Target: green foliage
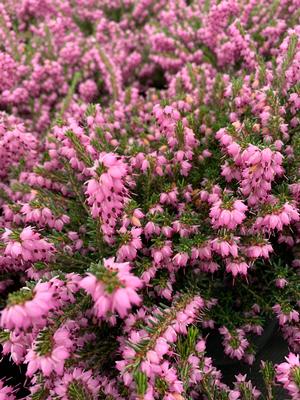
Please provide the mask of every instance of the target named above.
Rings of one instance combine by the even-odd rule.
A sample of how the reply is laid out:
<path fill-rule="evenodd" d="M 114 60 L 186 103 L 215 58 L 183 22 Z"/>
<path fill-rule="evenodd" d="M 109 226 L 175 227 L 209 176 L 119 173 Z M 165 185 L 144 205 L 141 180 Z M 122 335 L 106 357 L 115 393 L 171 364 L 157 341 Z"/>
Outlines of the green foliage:
<path fill-rule="evenodd" d="M 137 392 L 138 395 L 142 396 L 146 393 L 147 389 L 147 378 L 146 374 L 140 371 L 138 371 L 134 373 L 134 379 L 136 384 Z"/>
<path fill-rule="evenodd" d="M 25 303 L 25 302 L 33 299 L 33 294 L 32 290 L 28 287 L 23 287 L 18 291 L 10 293 L 9 293 L 7 301 L 7 304 L 10 306 L 21 304 Z"/>
<path fill-rule="evenodd" d="M 275 379 L 275 375 L 276 375 L 274 366 L 272 362 L 268 361 L 264 361 L 263 363 L 262 361 L 261 371 L 260 371 L 263 377 L 265 388 L 266 386 L 267 394 L 267 400 L 271 400 L 273 399 L 275 395 L 274 391 Z"/>
<path fill-rule="evenodd" d="M 298 38 L 296 34 L 292 34 L 290 37 L 289 43 L 286 55 L 281 67 L 281 72 L 279 76 L 277 75 L 278 76 L 275 75 L 277 79 L 276 79 L 279 90 L 282 90 L 282 88 L 285 82 L 285 74 L 287 70 L 290 66 L 294 59 L 296 52 L 298 42 Z"/>
<path fill-rule="evenodd" d="M 71 140 L 71 141 L 73 145 L 79 159 L 84 162 L 84 164 L 88 167 L 92 167 L 94 163 L 90 156 L 88 155 L 83 146 L 80 142 L 78 138 L 74 133 L 73 131 L 69 130 L 64 134 Z"/>
<path fill-rule="evenodd" d="M 49 390 L 45 388 L 40 388 L 42 389 L 39 389 L 34 393 L 30 395 L 30 400 L 44 400 L 48 399 L 49 394 Z"/>
<path fill-rule="evenodd" d="M 89 36 L 93 35 L 95 31 L 95 27 L 92 21 L 87 19 L 82 19 L 78 16 L 77 15 L 73 15 L 73 19 L 74 21 L 81 31 L 85 36 Z"/>
<path fill-rule="evenodd" d="M 188 361 L 189 356 L 195 353 L 195 347 L 199 338 L 199 330 L 196 326 L 192 326 L 188 328 L 187 336 L 180 336 L 176 344 L 176 352 L 178 355 L 178 361 L 177 366 L 178 372 L 184 385 L 184 388 L 187 393 L 190 381 L 191 365 Z"/>
<path fill-rule="evenodd" d="M 11 179 L 17 179 L 21 173 L 25 168 L 26 164 L 25 165 L 25 161 L 22 157 L 19 161 L 17 166 L 15 166 L 11 167 L 10 172 L 9 174 Z"/>
<path fill-rule="evenodd" d="M 100 260 L 97 264 L 93 262 L 88 270 L 88 271 L 97 277 L 97 279 L 103 283 L 107 292 L 111 294 L 112 293 L 118 288 L 120 287 L 124 287 L 121 283 L 118 278 L 118 271 L 114 271 L 107 268 L 103 265 L 101 261 Z"/>
<path fill-rule="evenodd" d="M 70 400 L 93 400 L 93 398 L 91 394 L 87 392 L 88 391 L 84 388 L 83 384 L 77 381 L 72 381 L 68 386 L 67 393 Z"/>
<path fill-rule="evenodd" d="M 195 347 L 199 336 L 199 329 L 195 326 L 191 326 L 188 330 L 187 335 L 184 337 L 180 337 L 176 344 L 176 347 L 179 355 L 182 360 L 187 360 L 190 354 L 194 352 L 195 351 Z"/>
<path fill-rule="evenodd" d="M 5 330 L 2 330 L 1 328 L 0 333 L 0 344 L 1 344 L 9 340 L 10 336 L 10 332 Z"/>
<path fill-rule="evenodd" d="M 44 328 L 44 329 L 40 331 L 37 337 L 35 344 L 36 352 L 41 356 L 47 356 L 51 354 L 53 346 L 53 333 L 51 328 Z"/>
<path fill-rule="evenodd" d="M 62 118 L 67 109 L 68 109 L 71 102 L 77 86 L 81 79 L 81 73 L 79 72 L 75 72 L 75 75 L 74 73 L 73 78 L 69 87 L 68 92 L 62 104 L 60 113 L 59 114 L 58 118 Z"/>

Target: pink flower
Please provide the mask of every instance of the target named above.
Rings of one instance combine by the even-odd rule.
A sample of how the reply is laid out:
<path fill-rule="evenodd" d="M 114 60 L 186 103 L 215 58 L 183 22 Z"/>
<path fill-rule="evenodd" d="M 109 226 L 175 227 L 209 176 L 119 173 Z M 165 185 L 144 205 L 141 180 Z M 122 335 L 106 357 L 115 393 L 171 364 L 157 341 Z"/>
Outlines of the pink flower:
<path fill-rule="evenodd" d="M 240 391 L 242 393 L 251 393 L 251 398 L 256 399 L 260 398 L 261 392 L 257 390 L 255 386 L 252 385 L 251 381 L 246 381 L 246 375 L 239 374 L 235 376 L 236 380 L 235 385 L 235 389 Z M 239 398 L 238 396 L 237 399 Z"/>
<path fill-rule="evenodd" d="M 267 214 L 262 217 L 258 217 L 252 229 L 259 231 L 263 230 L 269 232 L 273 230 L 282 231 L 284 227 L 289 225 L 295 222 L 298 222 L 300 218 L 298 211 L 293 204 L 285 203 L 280 209 L 275 211 L 271 214 Z"/>
<path fill-rule="evenodd" d="M 25 334 L 22 332 L 18 332 L 12 331 L 14 332 L 11 332 L 8 340 L 2 343 L 3 348 L 2 351 L 3 354 L 6 355 L 10 354 L 13 361 L 18 365 L 22 363 L 28 347 L 29 346 L 32 339 L 32 338 L 31 334 Z"/>
<path fill-rule="evenodd" d="M 278 382 L 282 383 L 284 388 L 288 391 L 293 400 L 298 400 L 300 397 L 300 365 L 299 356 L 292 353 L 289 353 L 288 357 L 285 357 L 286 360 L 287 361 L 276 366 L 276 378 Z"/>
<path fill-rule="evenodd" d="M 232 358 L 236 358 L 240 360 L 244 357 L 245 353 L 245 351 L 249 345 L 248 341 L 245 337 L 245 332 L 241 329 L 237 329 L 233 331 L 230 331 L 224 326 L 219 329 L 220 332 L 223 336 L 223 342 L 225 354 Z"/>
<path fill-rule="evenodd" d="M 247 257 L 254 259 L 261 257 L 268 259 L 271 252 L 272 253 L 273 252 L 273 248 L 271 244 L 265 241 L 266 242 L 259 243 L 255 245 L 251 245 L 246 247 L 244 251 Z"/>
<path fill-rule="evenodd" d="M 141 280 L 137 277 L 130 273 L 130 267 L 129 263 L 116 263 L 113 258 L 105 260 L 104 261 L 103 265 L 96 265 L 94 273 L 89 273 L 86 277 L 82 279 L 79 285 L 82 288 L 91 295 L 95 303 L 93 308 L 95 315 L 99 318 L 107 316 L 108 312 L 117 312 L 123 319 L 128 313 L 129 309 L 131 309 L 132 305 L 140 305 L 141 299 L 136 292 L 137 289 L 141 288 L 142 284 Z"/>
<path fill-rule="evenodd" d="M 244 221 L 246 217 L 245 213 L 248 208 L 241 200 L 236 200 L 234 201 L 230 200 L 226 203 L 221 200 L 217 200 L 213 205 L 211 209 L 209 214 L 212 220 L 212 226 L 216 229 L 223 227 L 229 229 L 234 229 Z"/>
<path fill-rule="evenodd" d="M 145 226 L 144 231 L 145 236 L 149 239 L 151 237 L 155 234 L 159 235 L 161 228 L 154 223 L 155 222 L 149 221 Z"/>
<path fill-rule="evenodd" d="M 193 247 L 191 253 L 191 257 L 192 259 L 196 259 L 200 258 L 202 260 L 211 260 L 212 256 L 212 254 L 211 247 L 209 242 L 205 242 L 200 244 L 196 247 Z"/>
<path fill-rule="evenodd" d="M 286 279 L 282 278 L 277 278 L 275 281 L 275 283 L 276 287 L 280 288 L 284 288 L 288 283 L 288 281 Z"/>
<path fill-rule="evenodd" d="M 167 193 L 161 193 L 160 198 L 160 203 L 163 204 L 168 204 L 175 205 L 177 202 L 178 191 L 177 188 L 175 188 L 173 189 Z"/>
<path fill-rule="evenodd" d="M 123 234 L 124 239 L 123 239 L 125 243 L 118 249 L 117 254 L 117 261 L 130 261 L 134 260 L 137 256 L 137 250 L 141 249 L 142 247 L 142 241 L 140 236 L 142 232 L 142 228 L 132 228 L 130 232 L 126 231 Z"/>
<path fill-rule="evenodd" d="M 33 290 L 26 288 L 22 289 L 20 297 L 13 294 L 9 296 L 7 307 L 2 312 L 0 322 L 1 327 L 9 329 L 27 329 L 32 326 L 38 325 L 42 326 L 46 323 L 43 318 L 49 314 L 50 310 L 55 309 L 57 302 L 54 297 L 54 288 L 49 281 L 44 283 L 38 283 Z"/>
<path fill-rule="evenodd" d="M 101 225 L 105 240 L 109 243 L 113 243 L 113 236 L 118 218 L 120 217 L 125 205 L 128 200 L 127 196 L 128 190 L 126 189 L 124 180 L 127 173 L 127 167 L 125 163 L 119 159 L 117 155 L 112 153 L 101 153 L 98 160 L 90 171 L 93 178 L 88 181 L 87 184 L 86 194 L 88 197 L 88 202 L 91 208 L 92 216 L 95 218 L 101 217 L 102 224 Z"/>
<path fill-rule="evenodd" d="M 151 250 L 151 256 L 153 257 L 155 264 L 161 264 L 163 260 L 165 261 L 169 259 L 172 255 L 171 241 L 165 241 L 161 247 L 153 247 Z"/>
<path fill-rule="evenodd" d="M 84 392 L 89 399 L 97 400 L 98 398 L 100 387 L 100 382 L 98 378 L 94 378 L 94 373 L 90 370 L 85 371 L 80 368 L 74 368 L 73 370 L 64 372 L 64 374 L 62 377 L 55 381 L 55 385 L 52 394 L 53 397 L 58 396 L 63 400 L 68 400 L 69 398 L 68 390 L 71 383 L 76 384 L 85 391 Z"/>
<path fill-rule="evenodd" d="M 189 257 L 188 253 L 180 252 L 182 253 L 177 253 L 173 258 L 173 262 L 175 266 L 180 267 L 185 267 L 187 265 L 189 258 Z"/>
<path fill-rule="evenodd" d="M 38 337 L 32 348 L 28 352 L 25 358 L 25 361 L 28 365 L 26 374 L 30 377 L 38 370 L 41 370 L 42 374 L 47 378 L 53 372 L 58 375 L 63 375 L 64 367 L 65 360 L 69 358 L 71 348 L 73 347 L 73 343 L 70 339 L 69 332 L 66 328 L 59 328 L 53 335 L 46 353 L 39 348 L 40 341 L 47 340 L 44 337 L 40 338 Z"/>
<path fill-rule="evenodd" d="M 245 261 L 240 260 L 236 259 L 238 260 L 227 261 L 226 264 L 226 271 L 232 273 L 233 277 L 236 277 L 238 274 L 246 276 L 249 266 Z"/>
<path fill-rule="evenodd" d="M 206 345 L 205 340 L 202 339 L 198 341 L 195 348 L 197 352 L 202 353 L 205 351 L 206 347 Z"/>
<path fill-rule="evenodd" d="M 21 258 L 24 261 L 50 261 L 53 255 L 54 251 L 54 246 L 45 240 L 40 238 L 40 234 L 36 232 L 35 233 L 30 226 L 23 229 L 18 238 L 12 239 L 13 232 L 7 228 L 2 236 L 2 238 L 6 244 L 6 247 L 4 253 L 10 256 L 15 259 Z"/>
<path fill-rule="evenodd" d="M 276 304 L 276 305 L 272 307 L 273 311 L 275 312 L 277 317 L 279 321 L 279 324 L 282 325 L 286 324 L 288 322 L 293 322 L 291 321 L 299 322 L 299 312 L 293 309 L 289 306 L 285 307 L 283 307 L 279 304 Z"/>
<path fill-rule="evenodd" d="M 229 240 L 224 240 L 221 238 L 217 238 L 212 240 L 211 243 L 212 250 L 221 255 L 222 257 L 232 255 L 234 258 L 238 257 L 238 247 L 236 243 L 239 239 L 235 237 L 232 240 L 228 241 Z"/>
<path fill-rule="evenodd" d="M 15 391 L 11 386 L 6 386 L 3 380 L 1 378 L 0 381 L 0 400 L 15 400 L 16 398 L 14 394 L 14 390 Z"/>

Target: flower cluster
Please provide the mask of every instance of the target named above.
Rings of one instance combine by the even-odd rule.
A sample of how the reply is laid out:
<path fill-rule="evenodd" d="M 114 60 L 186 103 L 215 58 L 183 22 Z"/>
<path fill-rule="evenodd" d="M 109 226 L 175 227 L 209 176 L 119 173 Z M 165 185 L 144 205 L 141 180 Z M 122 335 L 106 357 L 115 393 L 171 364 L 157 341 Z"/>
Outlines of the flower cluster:
<path fill-rule="evenodd" d="M 14 391 L 12 387 L 10 386 L 5 385 L 5 384 L 2 379 L 0 382 L 0 399 L 3 400 L 15 400 L 16 398 L 14 394 Z"/>
<path fill-rule="evenodd" d="M 92 216 L 96 218 L 100 217 L 102 222 L 101 227 L 105 239 L 108 243 L 112 242 L 117 219 L 121 214 L 127 199 L 127 191 L 124 183 L 124 179 L 126 175 L 126 165 L 122 161 L 117 159 L 116 155 L 112 153 L 100 154 L 99 158 L 91 170 L 92 174 L 95 175 L 92 179 L 87 182 L 87 187 L 86 194 L 88 197 L 88 203 L 90 204 Z M 100 177 L 96 177 L 98 173 Z"/>
<path fill-rule="evenodd" d="M 28 226 L 22 230 L 18 236 L 17 232 L 16 234 L 7 228 L 5 232 L 2 236 L 3 241 L 5 244 L 4 255 L 5 255 L 17 260 L 19 259 L 24 262 L 29 261 L 33 262 L 42 261 L 48 261 L 51 259 L 54 249 L 54 247 L 44 239 L 40 238 L 39 233 L 33 231 L 32 227 Z"/>
<path fill-rule="evenodd" d="M 4 328 L 13 329 L 25 329 L 31 326 L 41 325 L 42 327 L 45 322 L 44 319 L 52 308 L 55 308 L 54 287 L 48 282 L 43 283 L 37 283 L 33 289 L 27 288 L 23 288 L 21 292 L 13 292 L 9 294 L 7 307 L 3 311 L 1 315 L 0 325 Z"/>
<path fill-rule="evenodd" d="M 139 278 L 130 273 L 130 267 L 129 263 L 115 263 L 113 259 L 104 260 L 103 266 L 97 265 L 95 269 L 93 269 L 95 274 L 89 273 L 87 277 L 83 278 L 79 283 L 79 287 L 83 288 L 92 298 L 95 303 L 94 308 L 95 315 L 100 319 L 108 314 L 116 312 L 123 318 L 126 316 L 133 305 L 138 305 L 141 303 L 141 299 L 137 293 L 137 289 L 141 288 L 142 284 Z"/>
<path fill-rule="evenodd" d="M 276 377 L 278 381 L 283 384 L 284 388 L 286 388 L 289 394 L 291 395 L 292 399 L 297 399 L 300 395 L 300 364 L 299 357 L 292 353 L 290 353 L 286 358 L 286 362 L 277 365 L 276 370 Z"/>
<path fill-rule="evenodd" d="M 261 369 L 270 399 L 276 384 L 281 383 L 293 399 L 299 398 L 300 304 L 299 300 L 300 234 L 300 29 L 298 0 L 223 0 L 217 1 L 175 0 L 3 0 L 0 5 L 0 239 L 0 340 L 3 357 L 23 368 L 25 384 L 14 389 L 0 379 L 0 399 L 69 400 L 181 400 L 194 399 L 251 400 L 261 398 L 261 394 L 245 375 L 239 374 L 231 385 L 224 384 L 216 359 L 209 345 L 210 337 L 217 336 L 224 357 L 252 364 L 259 349 L 259 339 L 269 321 L 275 320 L 291 352 L 286 362 L 273 368 L 266 360 Z"/>

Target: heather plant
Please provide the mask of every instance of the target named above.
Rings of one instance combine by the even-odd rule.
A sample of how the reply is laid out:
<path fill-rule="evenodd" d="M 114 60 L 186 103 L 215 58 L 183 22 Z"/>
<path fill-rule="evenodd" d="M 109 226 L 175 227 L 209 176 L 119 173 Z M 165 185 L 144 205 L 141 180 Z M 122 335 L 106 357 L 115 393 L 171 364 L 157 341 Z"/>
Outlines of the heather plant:
<path fill-rule="evenodd" d="M 0 204 L 1 208 L 0 289 L 2 297 L 0 318 L 2 353 L 26 371 L 27 400 L 98 400 L 102 399 L 177 400 L 231 400 L 276 399 L 275 388 L 281 384 L 292 399 L 300 398 L 300 310 L 300 235 L 300 130 L 300 16 L 298 0 L 147 1 L 45 0 L 4 0 L 0 6 L 1 67 L 0 88 Z M 213 332 L 219 331 L 225 357 L 252 365 L 257 353 L 257 339 L 275 318 L 291 353 L 278 366 L 264 360 L 261 368 L 266 393 L 261 393 L 245 375 L 239 374 L 231 385 L 224 384 L 220 370 L 208 351 L 207 340 Z M 0 380 L 0 400 L 20 398 L 20 387 L 13 388 L 8 380 Z"/>

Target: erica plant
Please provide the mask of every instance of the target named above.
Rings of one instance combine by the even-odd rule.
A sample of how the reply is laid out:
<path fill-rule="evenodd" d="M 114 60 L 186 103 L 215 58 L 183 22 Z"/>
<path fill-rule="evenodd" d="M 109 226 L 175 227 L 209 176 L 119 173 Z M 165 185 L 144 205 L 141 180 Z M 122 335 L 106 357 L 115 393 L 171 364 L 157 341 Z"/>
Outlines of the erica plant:
<path fill-rule="evenodd" d="M 0 380 L 0 399 L 65 400 L 189 400 L 193 399 L 224 400 L 276 399 L 275 386 L 281 384 L 292 399 L 300 399 L 300 324 L 299 320 L 300 270 L 300 16 L 298 0 L 224 0 L 218 1 L 154 0 L 4 0 L 0 5 L 0 178 L 0 279 L 1 302 L 0 337 L 2 353 L 25 371 L 27 395 L 6 380 Z M 214 360 L 207 351 L 207 336 L 219 331 L 225 356 L 252 365 L 257 352 L 256 341 L 272 319 L 276 319 L 290 352 L 287 358 L 274 367 L 268 360 L 261 364 L 267 393 L 262 393 L 241 373 L 231 385 L 225 384 Z"/>

